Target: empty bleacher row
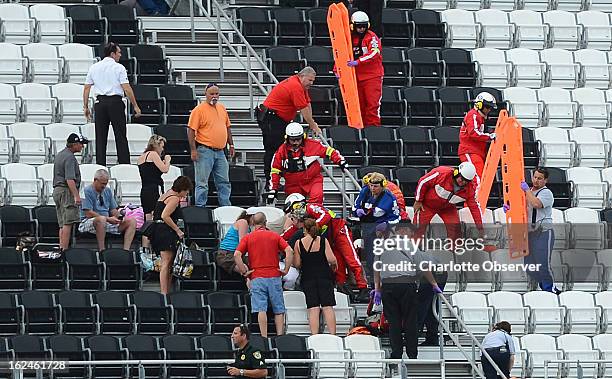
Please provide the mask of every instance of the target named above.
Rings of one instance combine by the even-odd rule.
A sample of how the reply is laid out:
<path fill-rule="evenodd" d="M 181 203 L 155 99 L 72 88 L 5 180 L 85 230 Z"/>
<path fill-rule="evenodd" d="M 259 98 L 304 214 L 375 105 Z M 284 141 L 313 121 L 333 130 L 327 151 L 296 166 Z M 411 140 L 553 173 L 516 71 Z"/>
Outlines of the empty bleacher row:
<path fill-rule="evenodd" d="M 576 12 L 584 10 L 600 10 L 605 11 L 609 9 L 607 0 L 417 0 L 385 0 L 385 7 L 390 8 L 408 9 L 423 8 L 430 10 L 443 10 L 456 8 L 474 10 L 489 8 L 499 9 L 509 11 L 520 9 L 531 9 L 541 11 L 554 10 L 558 9 L 572 11 Z M 334 1 L 330 0 L 300 0 L 294 1 L 295 7 L 327 7 Z"/>
<path fill-rule="evenodd" d="M 15 3 L 9 4 L 0 4 L 0 24 L 2 28 L 1 40 L 12 43 L 25 44 L 32 42 L 42 42 L 54 44 L 62 44 L 70 42 L 98 45 L 111 41 L 122 44 L 136 44 L 142 41 L 141 24 L 133 8 L 116 4 L 96 5 L 71 5 L 66 8 L 53 4 L 37 4 L 29 6 Z"/>

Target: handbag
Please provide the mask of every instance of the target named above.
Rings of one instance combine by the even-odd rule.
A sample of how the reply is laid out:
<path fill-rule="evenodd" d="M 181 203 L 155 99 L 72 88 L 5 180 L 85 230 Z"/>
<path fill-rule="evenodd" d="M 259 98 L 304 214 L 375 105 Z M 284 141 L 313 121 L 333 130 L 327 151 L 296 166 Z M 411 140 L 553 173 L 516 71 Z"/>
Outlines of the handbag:
<path fill-rule="evenodd" d="M 190 278 L 192 274 L 193 270 L 193 261 L 192 254 L 188 246 L 183 242 L 179 242 L 173 265 L 173 275 L 182 278 Z"/>

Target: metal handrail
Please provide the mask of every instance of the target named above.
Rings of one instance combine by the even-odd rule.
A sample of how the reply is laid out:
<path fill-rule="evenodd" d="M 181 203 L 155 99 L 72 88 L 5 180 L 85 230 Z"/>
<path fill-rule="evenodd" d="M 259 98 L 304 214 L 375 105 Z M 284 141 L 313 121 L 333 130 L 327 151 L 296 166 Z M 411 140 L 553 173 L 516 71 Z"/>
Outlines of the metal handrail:
<path fill-rule="evenodd" d="M 578 359 L 558 359 L 554 360 L 544 360 L 544 379 L 549 379 L 549 375 L 548 373 L 550 364 L 556 364 L 560 363 L 563 364 L 568 363 L 566 364 L 576 363 L 577 367 L 581 367 L 581 364 L 608 364 L 612 363 L 612 360 L 608 359 L 590 359 L 592 360 L 584 359 L 586 360 Z"/>
<path fill-rule="evenodd" d="M 432 309 L 434 317 L 438 320 L 439 328 L 445 331 L 471 365 L 474 371 L 478 374 L 480 378 L 486 378 L 483 372 L 476 363 L 474 347 L 476 347 L 481 351 L 482 357 L 486 358 L 502 379 L 508 379 L 486 351 L 472 332 L 470 332 L 466 325 L 443 294 L 438 294 L 437 296 L 438 300 L 442 300 L 454 318 L 471 339 L 472 343 L 472 357 L 470 358 L 464 348 L 459 342 L 458 338 L 452 333 L 448 325 L 443 322 L 441 314 L 441 306 L 438 301 L 432 302 Z M 443 343 L 440 343 L 440 358 L 443 359 Z M 442 339 L 442 333 L 440 333 L 440 339 Z"/>

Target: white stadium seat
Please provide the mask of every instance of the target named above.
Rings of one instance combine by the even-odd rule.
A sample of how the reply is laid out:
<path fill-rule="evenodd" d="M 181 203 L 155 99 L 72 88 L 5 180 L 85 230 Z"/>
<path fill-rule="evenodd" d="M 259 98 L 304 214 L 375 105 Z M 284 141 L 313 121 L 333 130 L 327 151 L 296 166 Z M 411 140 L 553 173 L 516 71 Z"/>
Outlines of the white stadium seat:
<path fill-rule="evenodd" d="M 53 190 L 53 180 L 54 172 L 53 174 L 54 167 L 54 163 L 46 163 L 48 164 L 43 164 L 36 167 L 37 177 L 43 181 L 44 185 L 44 189 L 43 193 L 47 196 L 46 200 L 46 204 L 54 205 L 54 201 L 52 196 Z"/>
<path fill-rule="evenodd" d="M 334 306 L 334 310 L 336 319 L 337 334 L 346 335 L 352 328 L 356 320 L 356 312 L 355 308 L 350 305 L 350 301 L 349 296 L 345 294 L 340 292 L 334 291 L 336 306 Z"/>
<path fill-rule="evenodd" d="M 8 84 L 0 83 L 0 123 L 11 123 L 16 122 L 21 120 L 22 114 L 22 103 L 20 98 L 15 95 L 15 88 Z"/>
<path fill-rule="evenodd" d="M 530 322 L 534 333 L 555 334 L 563 333 L 565 329 L 565 308 L 559 305 L 558 296 L 550 292 L 544 291 L 533 291 L 523 294 L 523 301 L 524 305 L 530 308 Z"/>
<path fill-rule="evenodd" d="M 96 164 L 80 164 L 81 180 L 80 192 L 82 198 L 84 195 L 84 188 L 89 185 L 93 183 L 94 179 L 95 172 L 100 169 L 103 169 L 110 173 L 107 167 Z M 116 185 L 115 180 L 111 177 L 107 186 L 115 193 L 115 189 Z"/>
<path fill-rule="evenodd" d="M 511 83 L 512 64 L 507 62 L 506 61 L 504 51 L 490 48 L 480 48 L 472 51 L 473 60 L 476 64 L 479 85 L 486 87 L 503 88 L 508 87 Z"/>
<path fill-rule="evenodd" d="M 342 338 L 333 335 L 325 334 L 318 334 L 307 337 L 307 347 L 312 350 L 313 350 L 315 359 L 339 359 L 339 361 L 333 362 L 321 362 L 317 364 L 318 368 L 318 376 L 322 378 L 346 378 L 347 376 L 349 364 L 341 361 L 350 358 L 350 352 L 344 349 L 344 344 Z"/>
<path fill-rule="evenodd" d="M 134 165 L 136 163 L 138 158 L 146 148 L 149 140 L 152 134 L 152 128 L 148 126 L 141 124 L 126 124 L 128 144 L 130 151 L 131 157 L 131 161 Z"/>
<path fill-rule="evenodd" d="M 473 49 L 479 46 L 481 31 L 481 26 L 475 22 L 473 13 L 462 9 L 448 9 L 441 12 L 441 20 L 447 24 L 449 39 L 449 47 L 471 49 Z"/>
<path fill-rule="evenodd" d="M 608 189 L 612 188 L 612 166 L 601 170 L 601 174 L 602 180 L 608 183 Z M 608 203 L 612 205 L 612 192 L 611 194 L 609 189 L 608 198 Z M 606 141 L 610 141 L 610 139 L 606 138 Z"/>
<path fill-rule="evenodd" d="M 524 48 L 514 48 L 516 49 L 511 49 L 506 52 L 506 60 L 512 63 L 513 67 L 513 71 L 512 75 L 513 79 L 513 85 L 521 87 L 540 88 L 545 84 L 546 64 L 540 62 L 540 57 L 537 51 L 535 50 Z"/>
<path fill-rule="evenodd" d="M 507 49 L 514 47 L 515 25 L 510 23 L 506 12 L 495 9 L 482 9 L 475 12 L 475 21 L 481 25 L 481 41 L 480 46 L 483 47 Z"/>
<path fill-rule="evenodd" d="M 590 9 L 593 10 L 609 11 L 610 9 L 610 4 L 609 0 L 589 0 L 590 5 Z"/>
<path fill-rule="evenodd" d="M 69 124 L 65 123 L 55 123 L 53 124 L 45 125 L 44 128 L 45 136 L 51 140 L 51 154 L 54 158 L 57 153 L 65 148 L 67 136 L 68 136 L 72 133 L 80 134 L 80 129 L 78 125 Z M 77 157 L 82 154 L 76 153 Z"/>
<path fill-rule="evenodd" d="M 610 65 L 606 53 L 602 51 L 590 49 L 584 49 L 573 52 L 575 63 L 580 63 L 582 68 L 580 80 L 581 84 L 586 87 L 592 87 L 602 89 L 608 89 L 610 86 Z"/>
<path fill-rule="evenodd" d="M 568 331 L 572 333 L 590 335 L 598 334 L 600 330 L 600 324 L 602 317 L 602 309 L 595 305 L 593 295 L 589 293 L 580 291 L 567 291 L 561 293 L 559 296 L 560 305 L 567 307 L 568 317 Z"/>
<path fill-rule="evenodd" d="M 537 90 L 538 100 L 542 102 L 544 107 L 544 120 L 543 122 L 546 126 L 564 128 L 572 128 L 576 126 L 578 108 L 577 103 L 573 102 L 571 98 L 571 92 L 566 89 L 555 87 L 546 87 Z"/>
<path fill-rule="evenodd" d="M 527 9 L 540 12 L 544 12 L 548 10 L 552 9 L 553 3 L 551 0 L 522 0 L 523 5 L 524 9 Z"/>
<path fill-rule="evenodd" d="M 605 334 L 600 334 L 593 337 L 592 338 L 593 345 L 595 349 L 599 349 L 601 351 L 602 355 L 601 359 L 604 359 L 610 361 L 612 360 L 612 334 L 607 333 Z M 612 363 L 603 364 L 605 370 L 603 374 L 606 378 L 611 376 L 612 370 Z"/>
<path fill-rule="evenodd" d="M 510 22 L 516 25 L 516 42 L 519 47 L 540 50 L 547 47 L 549 39 L 549 26 L 543 23 L 542 13 L 527 9 L 522 10 L 515 10 L 509 13 L 509 18 Z"/>
<path fill-rule="evenodd" d="M 89 69 L 97 60 L 94 55 L 93 47 L 78 43 L 68 43 L 58 46 L 58 52 L 60 57 L 64 59 L 64 77 L 68 82 L 81 84 L 84 83 Z"/>
<path fill-rule="evenodd" d="M 607 201 L 607 183 L 602 181 L 600 172 L 598 169 L 587 167 L 574 167 L 567 170 L 566 171 L 567 180 L 573 182 L 574 192 L 574 205 L 578 207 L 582 207 L 598 209 L 604 208 Z"/>
<path fill-rule="evenodd" d="M 30 17 L 28 7 L 20 4 L 13 3 L 11 4 L 0 4 L 0 18 L 4 27 L 5 41 L 18 44 L 25 44 L 31 42 L 34 38 L 35 24 L 35 20 Z"/>
<path fill-rule="evenodd" d="M 124 204 L 129 203 L 140 205 L 140 191 L 142 186 L 142 182 L 139 171 L 138 166 L 127 164 L 118 164 L 110 168 L 110 176 L 116 181 L 116 197 L 120 203 Z"/>
<path fill-rule="evenodd" d="M 222 240 L 229 229 L 237 220 L 240 215 L 246 210 L 240 207 L 234 206 L 221 206 L 213 209 L 213 218 L 217 223 L 219 225 L 220 229 L 219 239 Z"/>
<path fill-rule="evenodd" d="M 2 59 L 0 61 L 0 83 L 13 83 L 18 84 L 23 82 L 27 79 L 28 67 L 27 59 L 23 57 L 23 54 L 20 46 L 10 43 L 0 43 L 0 49 L 3 53 Z"/>
<path fill-rule="evenodd" d="M 15 160 L 20 163 L 39 164 L 50 162 L 51 143 L 49 139 L 45 137 L 44 130 L 41 125 L 25 122 L 8 125 L 8 130 L 9 136 L 15 139 Z"/>
<path fill-rule="evenodd" d="M 35 83 L 54 84 L 62 81 L 63 69 L 63 61 L 58 55 L 56 46 L 44 43 L 31 43 L 22 47 L 23 55 L 29 59 L 30 71 L 30 80 Z"/>
<path fill-rule="evenodd" d="M 555 0 L 555 3 L 557 7 L 557 9 L 564 10 L 572 12 L 577 12 L 582 10 L 585 5 L 585 4 L 584 0 Z"/>
<path fill-rule="evenodd" d="M 569 130 L 570 140 L 576 142 L 576 165 L 597 168 L 602 168 L 607 167 L 610 150 L 610 141 L 604 141 L 601 130 L 587 127 L 582 127 Z"/>
<path fill-rule="evenodd" d="M 359 361 L 351 363 L 355 377 L 362 378 L 380 378 L 384 377 L 385 364 L 380 362 L 375 362 L 375 360 L 385 359 L 385 351 L 381 348 L 380 338 L 370 335 L 354 334 L 344 338 L 344 344 L 346 349 L 350 351 L 353 359 L 358 359 Z"/>
<path fill-rule="evenodd" d="M 458 9 L 464 9 L 473 11 L 477 11 L 485 6 L 487 0 L 452 0 L 453 2 L 453 6 Z"/>
<path fill-rule="evenodd" d="M 488 306 L 485 295 L 480 293 L 465 291 L 467 292 L 458 292 L 451 295 L 451 302 L 457 313 L 462 319 L 471 332 L 478 335 L 483 335 L 488 333 L 492 324 L 493 314 L 493 309 Z"/>
<path fill-rule="evenodd" d="M 520 4 L 518 0 L 488 0 L 488 7 L 491 8 L 507 11 L 509 12 L 519 8 Z"/>
<path fill-rule="evenodd" d="M 604 12 L 591 10 L 577 13 L 576 17 L 578 23 L 583 25 L 584 29 L 584 47 L 590 49 L 595 49 L 609 51 L 612 47 L 612 26 L 610 20 L 609 14 Z"/>
<path fill-rule="evenodd" d="M 286 311 L 285 315 L 286 319 L 286 333 L 291 334 L 297 334 L 306 335 L 311 334 L 307 314 L 306 298 L 302 291 L 283 291 L 283 294 Z"/>
<path fill-rule="evenodd" d="M 525 128 L 537 128 L 541 126 L 543 121 L 544 111 L 543 105 L 537 98 L 537 94 L 534 89 L 521 87 L 509 87 L 503 90 L 504 99 L 508 105 L 509 113 L 517 117 Z"/>
<path fill-rule="evenodd" d="M 541 61 L 547 65 L 546 77 L 546 81 L 550 86 L 566 88 L 577 88 L 580 78 L 581 68 L 580 64 L 575 63 L 572 52 L 564 49 L 553 48 L 542 50 L 540 54 Z"/>
<path fill-rule="evenodd" d="M 594 292 L 601 290 L 603 287 L 603 266 L 597 263 L 597 259 L 596 252 L 592 250 L 580 249 L 569 249 L 560 252 L 561 259 L 566 275 L 570 290 Z"/>
<path fill-rule="evenodd" d="M 563 212 L 559 209 L 553 208 L 552 210 L 553 228 L 555 236 L 555 242 L 553 248 L 556 249 L 565 249 L 569 247 L 569 242 L 570 230 L 569 226 L 565 222 L 565 216 Z"/>
<path fill-rule="evenodd" d="M 31 207 L 43 204 L 43 192 L 44 184 L 42 180 L 37 177 L 36 169 L 34 166 L 22 163 L 10 163 L 0 167 L 1 176 L 5 180 L 6 198 L 6 204 L 17 205 Z"/>
<path fill-rule="evenodd" d="M 23 120 L 25 121 L 43 124 L 55 123 L 57 106 L 57 99 L 51 97 L 50 89 L 47 85 L 36 83 L 24 83 L 18 85 L 15 87 L 16 95 L 22 99 L 23 109 Z"/>
<path fill-rule="evenodd" d="M 523 306 L 522 296 L 518 293 L 505 291 L 497 291 L 488 294 L 487 298 L 489 306 L 493 307 L 494 317 L 494 322 L 507 321 L 512 325 L 512 330 L 513 334 L 525 334 L 529 332 L 529 308 Z"/>
<path fill-rule="evenodd" d="M 544 128 L 539 128 L 534 131 L 534 136 L 536 140 L 540 141 L 541 147 L 541 155 L 540 160 L 543 165 L 550 167 L 556 167 L 567 168 L 573 165 L 575 153 L 575 143 L 570 141 L 566 130 L 553 127 L 546 127 Z"/>
<path fill-rule="evenodd" d="M 605 316 L 604 320 L 606 321 L 606 324 L 602 325 L 602 332 L 604 331 L 608 333 L 608 334 L 612 334 L 612 291 L 608 290 L 609 291 L 603 291 L 595 294 L 595 304 L 603 309 Z M 608 256 L 610 253 L 608 250 Z"/>
<path fill-rule="evenodd" d="M 584 335 L 574 334 L 567 334 L 556 337 L 558 338 L 556 339 L 558 348 L 564 351 L 565 359 L 572 360 L 578 360 L 582 361 L 589 360 L 599 360 L 599 352 L 593 349 L 591 338 Z M 591 377 L 592 378 L 597 377 L 598 368 L 598 364 L 594 363 L 586 363 L 582 362 L 581 365 L 583 372 L 585 378 Z M 569 377 L 577 377 L 577 365 L 575 364 L 569 364 Z"/>
<path fill-rule="evenodd" d="M 566 221 L 570 226 L 570 240 L 572 243 L 571 247 L 576 248 L 598 250 L 605 248 L 605 225 L 600 222 L 598 211 L 593 209 L 574 207 L 569 208 L 564 211 Z"/>
<path fill-rule="evenodd" d="M 605 96 L 604 92 L 595 88 L 579 88 L 572 91 L 572 98 L 578 105 L 578 121 L 581 126 L 592 127 L 592 128 L 605 129 L 610 126 L 610 111 L 612 108 L 611 104 L 606 102 Z"/>
<path fill-rule="evenodd" d="M 88 122 L 84 115 L 83 108 L 83 85 L 71 83 L 60 83 L 51 86 L 52 95 L 58 100 L 58 117 L 61 117 L 62 122 L 74 124 L 82 124 Z"/>
<path fill-rule="evenodd" d="M 575 50 L 581 48 L 583 31 L 582 25 L 577 25 L 575 14 L 562 10 L 551 10 L 543 14 L 544 23 L 549 25 L 550 29 L 550 37 L 551 35 L 549 47 L 560 48 L 571 50 Z"/>
<path fill-rule="evenodd" d="M 182 175 L 181 169 L 179 167 L 171 165 L 168 172 L 162 174 L 162 179 L 164 182 L 164 190 L 166 191 L 170 189 L 175 179 Z"/>
<path fill-rule="evenodd" d="M 547 360 L 559 360 L 563 359 L 563 352 L 557 349 L 555 338 L 549 335 L 537 334 L 530 334 L 521 337 L 521 348 L 526 352 L 527 368 L 527 373 L 526 377 L 531 378 L 544 377 L 544 362 Z M 553 377 L 557 377 L 557 373 L 561 371 L 562 367 L 561 364 L 550 364 L 549 367 L 548 374 Z"/>
<path fill-rule="evenodd" d="M 64 8 L 54 4 L 35 4 L 29 7 L 31 17 L 35 19 L 36 23 L 37 37 L 40 42 L 52 44 L 62 44 L 70 41 L 69 32 L 70 34 L 69 21 L 65 14 Z"/>

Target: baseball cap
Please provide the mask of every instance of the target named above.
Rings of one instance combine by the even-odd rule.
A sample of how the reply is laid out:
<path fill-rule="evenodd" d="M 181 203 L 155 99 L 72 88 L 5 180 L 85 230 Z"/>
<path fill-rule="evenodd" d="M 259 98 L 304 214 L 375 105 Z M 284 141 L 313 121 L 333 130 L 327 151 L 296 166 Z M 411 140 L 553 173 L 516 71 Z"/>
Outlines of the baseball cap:
<path fill-rule="evenodd" d="M 71 133 L 68 137 L 67 139 L 67 143 L 69 144 L 74 143 L 88 144 L 89 140 L 83 136 L 75 133 Z"/>

